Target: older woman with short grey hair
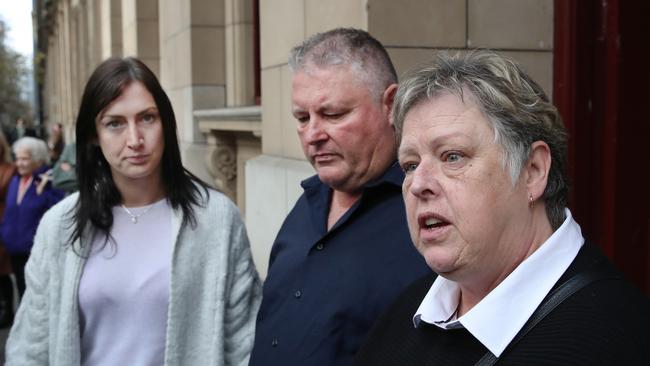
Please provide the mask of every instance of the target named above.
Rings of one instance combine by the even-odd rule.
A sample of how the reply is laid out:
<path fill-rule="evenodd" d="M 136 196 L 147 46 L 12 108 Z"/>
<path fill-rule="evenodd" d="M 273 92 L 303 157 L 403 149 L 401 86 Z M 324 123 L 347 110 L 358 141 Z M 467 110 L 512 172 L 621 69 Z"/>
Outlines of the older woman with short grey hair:
<path fill-rule="evenodd" d="M 10 256 L 13 271 L 16 277 L 18 290 L 21 297 L 25 289 L 24 268 L 31 250 L 37 226 L 44 213 L 62 198 L 65 192 L 52 188 L 48 172 L 49 156 L 47 146 L 44 141 L 31 137 L 22 137 L 13 144 L 17 174 L 11 179 L 7 193 L 5 210 L 0 227 L 1 240 Z"/>
<path fill-rule="evenodd" d="M 448 364 L 460 365 L 523 364 L 529 365 L 564 364 L 650 364 L 650 300 L 625 282 L 600 251 L 583 238 L 580 228 L 567 208 L 567 135 L 559 115 L 542 89 L 514 61 L 490 51 L 474 51 L 458 56 L 439 55 L 435 61 L 412 72 L 400 85 L 395 98 L 393 118 L 400 140 L 398 152 L 399 162 L 406 175 L 403 191 L 410 234 L 417 249 L 437 275 L 414 283 L 375 327 L 356 359 L 361 365 Z"/>
<path fill-rule="evenodd" d="M 12 148 L 15 155 L 19 151 L 27 151 L 30 155 L 30 159 L 34 164 L 38 165 L 49 164 L 50 162 L 47 145 L 44 141 L 33 137 L 24 137 L 14 142 Z"/>
<path fill-rule="evenodd" d="M 503 164 L 507 169 L 514 186 L 524 165 L 528 159 L 533 141 L 541 140 L 548 144 L 552 159 L 547 183 L 543 197 L 552 228 L 557 229 L 565 219 L 564 210 L 567 203 L 568 179 L 566 175 L 567 153 L 567 134 L 559 113 L 540 86 L 519 68 L 515 62 L 491 52 L 474 52 L 465 57 L 449 57 L 441 55 L 437 64 L 426 66 L 416 71 L 400 85 L 393 112 L 394 121 L 400 140 L 403 131 L 406 114 L 417 104 L 425 100 L 433 99 L 441 94 L 450 93 L 462 99 L 466 94 L 475 101 L 492 129 L 495 141 L 503 150 Z"/>

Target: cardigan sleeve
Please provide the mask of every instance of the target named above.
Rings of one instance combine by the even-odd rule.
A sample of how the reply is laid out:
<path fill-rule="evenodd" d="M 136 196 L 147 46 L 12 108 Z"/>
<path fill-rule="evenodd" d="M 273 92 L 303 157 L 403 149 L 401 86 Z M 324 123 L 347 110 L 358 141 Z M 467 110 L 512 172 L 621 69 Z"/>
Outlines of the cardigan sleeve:
<path fill-rule="evenodd" d="M 248 365 L 249 356 L 253 346 L 256 315 L 260 305 L 262 295 L 261 282 L 252 258 L 249 241 L 244 226 L 238 213 L 235 213 L 231 235 L 228 281 L 228 296 L 226 300 L 224 323 L 224 360 L 226 365 Z"/>
<path fill-rule="evenodd" d="M 25 268 L 26 290 L 19 306 L 6 346 L 6 366 L 12 366 L 49 365 L 49 324 L 48 313 L 49 309 L 48 298 L 49 285 L 48 264 L 58 259 L 51 256 L 48 250 L 53 244 L 62 247 L 60 243 L 54 242 L 60 236 L 56 234 L 57 218 L 50 212 L 44 218 L 38 227 L 30 257 Z"/>

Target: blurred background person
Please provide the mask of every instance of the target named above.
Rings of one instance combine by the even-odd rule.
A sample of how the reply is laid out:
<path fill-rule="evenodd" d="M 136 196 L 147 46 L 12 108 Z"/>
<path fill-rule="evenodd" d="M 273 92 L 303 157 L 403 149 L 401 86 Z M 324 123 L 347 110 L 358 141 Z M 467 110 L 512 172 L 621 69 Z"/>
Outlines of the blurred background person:
<path fill-rule="evenodd" d="M 47 144 L 50 156 L 51 164 L 54 165 L 58 160 L 64 149 L 65 145 L 65 140 L 64 140 L 62 124 L 57 122 L 50 127 L 48 137 Z"/>
<path fill-rule="evenodd" d="M 33 137 L 24 137 L 14 142 L 13 149 L 18 175 L 13 177 L 10 183 L 5 201 L 6 205 L 0 228 L 0 236 L 10 256 L 12 268 L 15 275 L 19 294 L 23 294 L 25 289 L 24 268 L 30 253 L 38 224 L 43 214 L 63 197 L 63 191 L 53 188 L 48 174 L 49 153 L 45 142 Z"/>
<path fill-rule="evenodd" d="M 66 145 L 62 153 L 52 169 L 52 183 L 55 188 L 63 190 L 68 194 L 69 194 L 78 190 L 78 185 L 76 173 L 76 143 L 73 142 Z"/>
<path fill-rule="evenodd" d="M 5 136 L 8 138 L 8 142 L 11 146 L 19 139 L 23 137 L 35 137 L 37 136 L 36 132 L 33 128 L 29 127 L 27 123 L 23 118 L 19 117 L 16 121 L 15 125 L 10 131 L 9 136 Z"/>
<path fill-rule="evenodd" d="M 183 167 L 178 143 L 176 119 L 170 101 L 152 71 L 139 60 L 133 58 L 114 59 L 101 63 L 90 76 L 84 91 L 76 123 L 77 171 L 80 191 L 69 196 L 45 215 L 38 230 L 33 251 L 27 266 L 27 291 L 17 313 L 7 344 L 7 365 L 246 365 L 252 348 L 255 316 L 261 299 L 261 283 L 254 265 L 244 224 L 235 205 L 222 194 L 209 188 Z"/>
<path fill-rule="evenodd" d="M 10 276 L 12 272 L 10 260 L 9 256 L 1 240 L 0 241 L 0 328 L 11 325 L 13 318 L 13 285 Z M 0 132 L 0 220 L 3 216 L 6 203 L 6 198 L 9 185 L 11 179 L 14 175 L 16 170 L 11 157 L 11 149 L 5 137 L 4 133 Z"/>

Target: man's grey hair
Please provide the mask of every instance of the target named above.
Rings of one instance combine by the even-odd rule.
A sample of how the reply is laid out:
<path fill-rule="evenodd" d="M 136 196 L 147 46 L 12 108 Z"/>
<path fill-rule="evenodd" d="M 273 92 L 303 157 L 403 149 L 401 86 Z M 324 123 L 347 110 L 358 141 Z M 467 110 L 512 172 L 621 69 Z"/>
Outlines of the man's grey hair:
<path fill-rule="evenodd" d="M 397 75 L 394 67 L 386 50 L 381 43 L 365 31 L 352 28 L 337 28 L 326 32 L 313 35 L 291 50 L 289 61 L 289 65 L 293 73 L 303 71 L 311 66 L 324 67 L 339 66 L 348 67 L 364 81 L 368 86 L 372 95 L 380 98 L 387 87 L 397 82 Z"/>
<path fill-rule="evenodd" d="M 469 93 L 488 120 L 494 132 L 495 141 L 502 146 L 504 153 L 503 167 L 508 170 L 513 186 L 517 181 L 522 168 L 528 160 L 532 143 L 536 141 L 543 141 L 549 146 L 552 160 L 548 181 L 543 196 L 546 206 L 547 215 L 553 228 L 557 229 L 565 219 L 564 210 L 567 203 L 568 187 L 568 179 L 566 175 L 567 155 L 567 133 L 556 107 L 551 103 L 541 87 L 534 81 L 513 61 L 492 51 L 476 50 L 463 55 L 451 56 L 445 53 L 440 53 L 433 62 L 412 71 L 399 86 L 393 106 L 393 117 L 398 139 L 401 139 L 404 120 L 407 113 L 416 105 L 445 93 L 450 93 L 463 99 L 464 92 Z"/>
<path fill-rule="evenodd" d="M 23 137 L 14 142 L 12 147 L 14 154 L 19 150 L 26 150 L 30 151 L 32 161 L 41 162 L 45 164 L 50 164 L 50 158 L 48 150 L 46 143 L 42 140 L 32 137 Z"/>

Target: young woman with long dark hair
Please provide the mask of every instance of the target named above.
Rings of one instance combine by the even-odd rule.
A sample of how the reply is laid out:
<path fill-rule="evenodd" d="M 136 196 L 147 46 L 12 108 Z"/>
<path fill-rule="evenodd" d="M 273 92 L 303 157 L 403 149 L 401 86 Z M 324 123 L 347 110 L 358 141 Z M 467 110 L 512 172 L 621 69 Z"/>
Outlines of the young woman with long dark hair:
<path fill-rule="evenodd" d="M 261 298 L 260 281 L 252 260 L 246 232 L 236 207 L 223 195 L 209 188 L 182 166 L 176 131 L 176 122 L 170 101 L 152 72 L 136 58 L 105 60 L 92 74 L 85 88 L 76 124 L 78 193 L 73 194 L 46 214 L 38 230 L 33 251 L 27 266 L 27 290 L 7 343 L 7 365 L 123 365 L 195 365 L 202 364 L 235 365 L 246 364 L 253 340 L 254 319 Z"/>

